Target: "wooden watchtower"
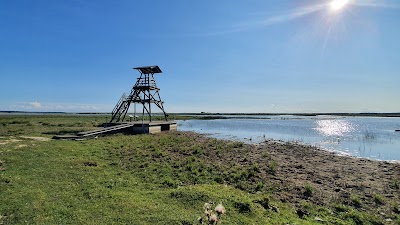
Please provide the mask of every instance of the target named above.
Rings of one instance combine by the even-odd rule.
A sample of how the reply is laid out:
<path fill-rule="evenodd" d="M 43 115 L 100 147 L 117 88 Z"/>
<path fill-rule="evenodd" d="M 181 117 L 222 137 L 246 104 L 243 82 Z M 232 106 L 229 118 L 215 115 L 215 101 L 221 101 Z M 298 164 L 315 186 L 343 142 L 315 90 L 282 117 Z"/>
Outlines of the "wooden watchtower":
<path fill-rule="evenodd" d="M 134 103 L 135 105 L 135 114 L 136 112 L 136 104 L 141 104 L 143 109 L 142 112 L 142 119 L 147 114 L 151 123 L 152 109 L 152 104 L 159 108 L 162 112 L 167 122 L 168 116 L 164 109 L 162 100 L 159 93 L 160 89 L 157 87 L 156 82 L 154 78 L 154 74 L 162 73 L 161 69 L 157 66 L 145 66 L 143 67 L 132 68 L 140 72 L 140 77 L 138 78 L 129 95 L 127 95 L 124 93 L 113 110 L 111 118 L 110 123 L 115 123 L 124 121 L 126 115 L 131 104 Z"/>

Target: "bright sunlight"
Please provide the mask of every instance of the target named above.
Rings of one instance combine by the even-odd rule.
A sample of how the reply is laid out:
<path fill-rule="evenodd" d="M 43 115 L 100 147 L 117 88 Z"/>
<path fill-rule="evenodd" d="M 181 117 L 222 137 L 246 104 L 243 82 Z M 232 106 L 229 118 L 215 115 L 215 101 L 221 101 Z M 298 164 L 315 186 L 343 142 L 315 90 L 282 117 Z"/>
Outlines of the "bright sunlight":
<path fill-rule="evenodd" d="M 330 9 L 333 11 L 338 11 L 345 7 L 349 2 L 349 0 L 333 0 L 330 4 Z"/>

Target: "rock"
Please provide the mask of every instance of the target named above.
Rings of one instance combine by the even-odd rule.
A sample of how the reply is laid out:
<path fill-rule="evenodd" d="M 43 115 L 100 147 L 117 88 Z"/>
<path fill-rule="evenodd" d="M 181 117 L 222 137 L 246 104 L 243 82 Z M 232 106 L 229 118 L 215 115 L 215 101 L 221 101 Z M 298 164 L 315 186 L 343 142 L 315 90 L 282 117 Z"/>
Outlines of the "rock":
<path fill-rule="evenodd" d="M 272 210 L 277 213 L 280 213 L 280 211 L 278 207 L 274 206 L 272 206 Z"/>
<path fill-rule="evenodd" d="M 271 208 L 270 203 L 269 205 L 269 200 L 268 198 L 264 198 L 261 200 L 256 200 L 255 203 L 259 203 L 263 208 L 267 210 Z"/>
<path fill-rule="evenodd" d="M 309 212 L 307 210 L 303 209 L 297 209 L 297 211 L 296 212 L 299 217 L 299 218 L 303 218 L 304 216 L 308 216 L 309 214 Z"/>
<path fill-rule="evenodd" d="M 314 220 L 320 222 L 324 222 L 324 220 L 318 217 L 315 217 Z"/>
<path fill-rule="evenodd" d="M 383 195 L 387 198 L 394 198 L 396 196 L 392 194 L 385 194 L 387 195 Z"/>

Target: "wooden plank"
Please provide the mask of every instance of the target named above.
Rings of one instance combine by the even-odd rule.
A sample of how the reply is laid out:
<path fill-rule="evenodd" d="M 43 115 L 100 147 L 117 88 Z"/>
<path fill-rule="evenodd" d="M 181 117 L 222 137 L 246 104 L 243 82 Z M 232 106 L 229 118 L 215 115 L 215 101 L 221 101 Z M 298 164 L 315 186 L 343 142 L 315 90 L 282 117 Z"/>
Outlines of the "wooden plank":
<path fill-rule="evenodd" d="M 112 131 L 118 130 L 121 129 L 125 129 L 133 126 L 133 124 L 120 124 L 122 125 L 118 125 L 101 129 L 97 130 L 90 131 L 84 132 L 77 133 L 79 134 L 77 135 L 84 136 L 88 136 L 97 134 L 106 133 Z"/>

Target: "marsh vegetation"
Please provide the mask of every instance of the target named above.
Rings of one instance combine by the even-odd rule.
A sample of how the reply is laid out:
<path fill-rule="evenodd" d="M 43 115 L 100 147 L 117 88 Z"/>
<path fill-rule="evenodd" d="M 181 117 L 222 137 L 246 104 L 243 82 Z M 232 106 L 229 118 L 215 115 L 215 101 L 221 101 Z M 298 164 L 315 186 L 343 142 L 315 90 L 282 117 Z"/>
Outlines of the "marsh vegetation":
<path fill-rule="evenodd" d="M 54 134 L 60 132 L 74 132 L 92 129 L 104 123 L 104 117 L 44 116 L 0 116 L 0 224 L 108 224 L 112 223 L 129 224 L 196 224 L 198 217 L 204 214 L 203 205 L 207 203 L 223 204 L 227 212 L 222 218 L 222 224 L 369 224 L 400 223 L 398 178 L 400 174 L 400 165 L 339 156 L 318 150 L 313 147 L 272 141 L 257 145 L 251 145 L 240 142 L 219 140 L 188 132 L 169 132 L 152 135 L 115 135 L 82 141 L 61 141 L 49 140 Z"/>

